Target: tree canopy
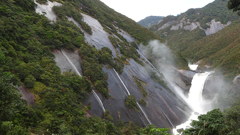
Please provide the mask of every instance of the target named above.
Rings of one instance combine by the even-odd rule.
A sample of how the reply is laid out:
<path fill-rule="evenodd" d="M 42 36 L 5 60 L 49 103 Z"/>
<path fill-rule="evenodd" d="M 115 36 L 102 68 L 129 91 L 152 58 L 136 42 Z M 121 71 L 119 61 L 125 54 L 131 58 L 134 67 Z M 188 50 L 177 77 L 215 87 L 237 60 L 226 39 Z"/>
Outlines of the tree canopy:
<path fill-rule="evenodd" d="M 239 16 L 240 14 L 240 1 L 238 0 L 229 0 L 228 4 L 228 8 L 234 11 L 234 12 L 238 12 Z"/>

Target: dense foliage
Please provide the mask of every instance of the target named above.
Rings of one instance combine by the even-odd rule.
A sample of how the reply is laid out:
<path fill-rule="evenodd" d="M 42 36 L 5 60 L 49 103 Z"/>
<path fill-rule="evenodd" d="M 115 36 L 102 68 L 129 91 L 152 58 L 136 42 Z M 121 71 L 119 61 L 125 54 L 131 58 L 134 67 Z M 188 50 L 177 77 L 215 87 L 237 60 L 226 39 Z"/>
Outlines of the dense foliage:
<path fill-rule="evenodd" d="M 63 2 L 63 6 L 60 8 L 55 7 L 54 10 L 58 16 L 57 22 L 53 23 L 43 16 L 36 14 L 34 10 L 35 3 L 30 0 L 2 0 L 0 3 L 0 94 L 0 134 L 6 135 L 51 134 L 69 134 L 90 135 L 88 134 L 111 135 L 133 135 L 137 134 L 142 135 L 167 133 L 167 130 L 153 127 L 141 128 L 131 123 L 114 122 L 105 114 L 104 119 L 92 116 L 88 113 L 89 107 L 83 104 L 84 101 L 94 87 L 105 96 L 108 97 L 107 83 L 106 81 L 107 77 L 102 71 L 102 67 L 106 65 L 117 68 L 120 70 L 123 66 L 121 58 L 113 59 L 110 49 L 105 48 L 98 50 L 90 46 L 84 42 L 84 36 L 80 29 L 67 20 L 66 16 L 74 18 L 83 28 L 87 32 L 91 34 L 90 27 L 84 24 L 79 10 L 79 4 L 85 7 L 84 12 L 91 11 L 92 15 L 98 13 L 96 9 L 92 10 L 98 1 L 92 1 L 88 3 L 88 1 L 58 1 Z M 78 50 L 82 60 L 83 78 L 72 73 L 66 72 L 62 74 L 57 66 L 51 53 L 57 49 Z M 24 90 L 34 95 L 34 104 L 29 105 L 21 99 L 20 91 Z M 142 29 L 129 19 L 127 19 L 123 16 L 116 13 L 115 14 L 130 22 L 132 29 L 137 28 L 137 33 L 133 31 L 140 40 L 146 30 Z M 100 9 L 98 16 L 101 15 L 103 24 L 109 20 L 103 20 L 106 15 Z M 101 4 L 103 10 L 112 10 Z M 45 3 L 47 0 L 38 0 L 38 2 Z M 146 39 L 151 38 L 150 33 Z M 126 22 L 121 22 L 123 26 Z M 138 30 L 142 31 L 139 35 Z"/>
<path fill-rule="evenodd" d="M 233 10 L 234 12 L 238 12 L 239 16 L 240 15 L 240 11 L 239 13 L 240 7 L 240 1 L 238 0 L 229 0 L 228 4 L 228 8 Z"/>
<path fill-rule="evenodd" d="M 125 100 L 125 104 L 128 108 L 133 109 L 138 109 L 137 102 L 136 103 L 136 98 L 135 97 L 130 95 L 131 96 L 127 96 Z"/>
<path fill-rule="evenodd" d="M 151 32 L 144 28 L 138 25 L 137 24 L 137 23 L 130 19 L 125 16 L 118 13 L 112 9 L 106 6 L 105 4 L 98 0 L 79 0 L 82 10 L 95 18 L 99 18 L 98 19 L 105 29 L 106 30 L 109 32 L 115 33 L 116 35 L 117 31 L 116 26 L 122 29 L 127 32 L 140 42 L 147 44 L 149 40 L 155 39 L 159 39 L 159 37 L 155 35 Z M 74 3 L 79 3 L 77 2 L 76 2 Z"/>
<path fill-rule="evenodd" d="M 199 116 L 199 121 L 194 121 L 191 123 L 192 127 L 193 128 L 186 129 L 183 133 L 183 135 L 227 135 L 239 135 L 240 133 L 240 102 L 230 107 L 232 108 L 227 109 L 223 112 L 222 112 L 218 109 L 213 110 L 204 115 Z"/>

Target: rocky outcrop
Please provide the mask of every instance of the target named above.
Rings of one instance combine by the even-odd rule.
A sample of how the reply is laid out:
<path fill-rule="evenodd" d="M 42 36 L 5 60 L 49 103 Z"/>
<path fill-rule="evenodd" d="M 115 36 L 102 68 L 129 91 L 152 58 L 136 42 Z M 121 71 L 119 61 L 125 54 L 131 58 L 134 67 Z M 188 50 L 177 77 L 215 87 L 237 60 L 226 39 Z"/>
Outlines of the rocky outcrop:
<path fill-rule="evenodd" d="M 187 117 L 189 115 L 190 109 L 186 103 L 175 95 L 172 91 L 152 78 L 151 73 L 156 72 L 154 68 L 148 63 L 143 61 L 143 65 L 138 64 L 135 60 L 129 58 L 127 66 L 126 64 L 121 75 L 114 71 L 114 69 L 104 67 L 103 70 L 108 76 L 108 87 L 110 96 L 111 97 L 107 99 L 101 96 L 99 96 L 106 110 L 113 116 L 114 120 L 121 120 L 125 122 L 132 121 L 140 125 L 148 125 L 149 121 L 153 124 L 159 127 L 172 128 L 177 125 L 183 122 Z M 72 18 L 68 18 L 68 20 L 73 22 L 77 26 L 84 32 L 85 41 L 90 45 L 92 45 L 99 49 L 103 47 L 107 47 L 112 50 L 113 56 L 116 57 L 116 50 L 109 40 L 108 38 L 109 34 L 105 31 L 100 23 L 95 19 L 85 14 L 82 14 L 84 20 L 91 28 L 93 33 L 90 35 L 82 30 L 79 24 L 76 23 Z M 55 60 L 57 64 L 60 68 L 62 72 L 67 71 L 71 71 L 77 73 L 75 68 L 72 69 L 71 62 L 77 67 L 77 71 L 81 72 L 79 60 L 75 60 L 80 58 L 76 57 L 74 52 L 68 52 L 64 50 L 62 51 L 54 51 L 53 53 L 55 56 Z M 103 111 L 93 94 L 91 94 L 85 103 L 88 105 L 91 105 L 91 109 L 90 114 L 97 116 L 103 116 Z M 137 101 L 143 100 L 146 102 L 145 106 L 139 104 L 139 110 L 132 110 L 126 107 L 124 102 L 126 97 L 130 94 L 137 98 Z M 119 34 L 125 38 L 129 42 L 133 42 L 136 40 L 130 36 L 128 33 L 120 29 L 117 29 Z M 143 88 L 148 94 L 144 97 L 138 85 L 135 81 L 135 77 L 143 82 L 144 82 Z M 126 94 L 126 90 L 130 92 Z M 75 57 L 70 57 L 74 55 Z"/>
<path fill-rule="evenodd" d="M 100 49 L 104 47 L 105 47 L 109 48 L 112 52 L 113 56 L 116 57 L 116 51 L 114 47 L 111 43 L 108 37 L 109 35 L 103 28 L 99 21 L 92 17 L 88 15 L 82 13 L 83 19 L 84 23 L 85 22 L 91 27 L 92 31 L 92 35 L 87 34 L 89 33 L 84 32 L 85 39 L 87 43 L 94 46 L 98 49 Z"/>
<path fill-rule="evenodd" d="M 117 27 L 118 31 L 118 35 L 119 34 L 129 42 L 134 42 L 135 40 L 133 37 L 123 30 L 118 28 Z"/>
<path fill-rule="evenodd" d="M 81 60 L 80 55 L 79 57 L 78 52 L 77 50 L 73 52 L 72 52 L 65 50 L 56 50 L 52 52 L 54 54 L 55 58 L 54 61 L 55 59 L 56 64 L 60 69 L 62 73 L 65 72 L 73 72 L 77 74 L 82 73 L 80 62 Z"/>
<path fill-rule="evenodd" d="M 227 24 L 223 24 L 219 21 L 217 21 L 214 19 L 210 22 L 206 24 L 210 27 L 204 30 L 206 35 L 210 35 L 215 33 L 221 30 L 232 23 L 231 22 L 230 20 Z"/>
<path fill-rule="evenodd" d="M 232 23 L 231 22 L 230 20 L 227 24 L 223 24 L 219 21 L 217 21 L 214 19 L 210 21 L 212 22 L 208 22 L 206 25 L 209 27 L 205 29 L 200 26 L 202 25 L 198 22 L 190 22 L 190 20 L 188 19 L 183 18 L 181 21 L 174 25 L 172 25 L 170 24 L 174 22 L 170 22 L 169 22 L 165 24 L 162 27 L 161 26 L 159 30 L 161 30 L 171 26 L 170 28 L 170 30 L 174 31 L 184 29 L 182 30 L 192 31 L 198 28 L 199 29 L 203 30 L 207 36 L 213 34 L 214 34 L 221 30 Z"/>
<path fill-rule="evenodd" d="M 62 6 L 62 4 L 54 1 L 55 2 L 49 1 L 48 0 L 46 4 L 40 4 L 35 1 L 37 0 L 34 0 L 34 1 L 37 6 L 35 10 L 35 12 L 41 15 L 43 15 L 47 17 L 50 21 L 55 22 L 57 18 L 57 17 L 53 11 L 52 8 L 55 6 Z"/>
<path fill-rule="evenodd" d="M 191 84 L 193 77 L 193 76 L 197 73 L 192 71 L 186 70 L 178 70 L 180 78 L 181 78 L 182 82 L 184 82 L 184 87 L 181 87 L 181 88 L 186 91 L 184 91 L 185 95 L 187 95 L 191 86 Z"/>

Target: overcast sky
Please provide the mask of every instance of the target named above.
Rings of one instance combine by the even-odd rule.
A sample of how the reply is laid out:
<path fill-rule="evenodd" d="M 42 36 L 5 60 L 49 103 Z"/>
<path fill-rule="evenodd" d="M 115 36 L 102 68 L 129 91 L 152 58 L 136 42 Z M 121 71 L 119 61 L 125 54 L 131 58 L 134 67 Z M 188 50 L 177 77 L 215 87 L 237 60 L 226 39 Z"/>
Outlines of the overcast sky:
<path fill-rule="evenodd" d="M 110 7 L 136 21 L 138 21 L 148 16 L 153 15 L 159 16 L 176 15 L 182 13 L 191 8 L 199 8 L 204 6 L 213 1 L 215 0 L 100 0 L 109 6 Z"/>

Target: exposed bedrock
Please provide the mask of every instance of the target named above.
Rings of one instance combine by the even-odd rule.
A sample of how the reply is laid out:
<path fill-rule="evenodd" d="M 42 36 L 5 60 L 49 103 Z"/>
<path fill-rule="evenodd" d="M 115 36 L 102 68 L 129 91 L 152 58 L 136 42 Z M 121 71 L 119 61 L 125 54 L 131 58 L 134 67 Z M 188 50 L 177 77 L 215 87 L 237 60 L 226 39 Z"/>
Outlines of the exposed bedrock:
<path fill-rule="evenodd" d="M 82 73 L 80 62 L 81 60 L 77 50 L 73 52 L 65 50 L 54 50 L 52 53 L 54 54 L 55 58 L 56 65 L 59 67 L 62 73 L 65 72 L 71 72 L 78 73 Z"/>
<path fill-rule="evenodd" d="M 211 100 L 215 98 L 222 92 L 225 91 L 230 88 L 229 83 L 227 83 L 222 74 L 218 72 L 214 72 L 216 73 L 211 74 L 207 79 L 204 86 L 203 95 L 204 98 L 207 99 Z"/>
<path fill-rule="evenodd" d="M 191 84 L 193 77 L 196 73 L 196 72 L 188 70 L 178 70 L 178 72 L 180 79 L 180 83 L 177 83 L 179 87 L 180 87 L 185 91 L 183 92 L 187 95 L 191 86 Z"/>
<path fill-rule="evenodd" d="M 166 127 L 171 128 L 176 125 L 179 124 L 185 120 L 187 115 L 189 111 L 189 107 L 179 99 L 173 93 L 162 86 L 151 78 L 147 70 L 142 66 L 137 63 L 132 59 L 129 61 L 129 65 L 126 65 L 123 72 L 120 76 L 123 82 L 131 94 L 131 95 L 135 96 L 137 100 L 144 99 L 147 104 L 146 106 L 141 106 L 146 113 L 151 122 L 159 127 Z M 124 87 L 118 78 L 115 72 L 111 69 L 104 68 L 103 70 L 108 74 L 108 82 L 109 86 L 108 86 L 111 97 L 110 99 L 103 99 L 103 102 L 106 108 L 115 119 L 120 119 L 124 121 L 132 121 L 137 123 L 140 125 L 146 125 L 147 121 L 144 119 L 143 114 L 138 111 L 130 110 L 124 106 L 124 101 L 127 95 Z M 134 77 L 145 83 L 144 87 L 148 94 L 148 96 L 144 97 L 139 89 L 137 85 L 134 81 Z M 93 110 L 97 110 L 101 108 L 96 107 L 96 109 L 93 105 L 92 108 Z M 91 112 L 95 114 L 100 111 L 92 111 Z"/>

